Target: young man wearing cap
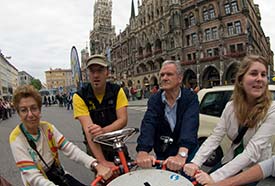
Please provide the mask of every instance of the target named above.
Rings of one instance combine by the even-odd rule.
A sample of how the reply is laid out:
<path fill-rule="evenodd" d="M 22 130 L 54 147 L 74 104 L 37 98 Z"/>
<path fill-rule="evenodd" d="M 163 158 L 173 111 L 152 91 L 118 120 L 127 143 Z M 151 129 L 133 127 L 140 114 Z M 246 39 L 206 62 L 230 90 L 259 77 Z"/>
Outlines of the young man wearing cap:
<path fill-rule="evenodd" d="M 104 165 L 110 167 L 114 166 L 113 161 L 115 153 L 111 147 L 104 146 L 94 143 L 91 139 L 96 136 L 102 134 L 113 131 L 121 129 L 126 126 L 127 122 L 127 111 L 128 101 L 126 96 L 123 90 L 118 85 L 107 82 L 108 74 L 108 68 L 105 56 L 99 55 L 93 55 L 87 60 L 86 67 L 89 73 L 90 82 L 82 87 L 74 94 L 73 99 L 74 117 L 79 120 L 82 126 L 85 136 L 87 144 L 87 150 L 88 154 L 93 154 L 98 161 Z"/>

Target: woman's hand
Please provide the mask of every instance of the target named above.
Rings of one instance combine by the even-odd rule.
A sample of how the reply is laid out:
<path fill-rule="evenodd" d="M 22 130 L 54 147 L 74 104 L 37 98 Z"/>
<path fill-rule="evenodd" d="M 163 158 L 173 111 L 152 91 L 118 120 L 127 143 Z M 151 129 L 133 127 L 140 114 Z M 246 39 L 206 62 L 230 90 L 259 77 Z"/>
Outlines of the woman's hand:
<path fill-rule="evenodd" d="M 105 161 L 99 161 L 101 165 L 105 166 L 106 167 L 111 168 L 111 169 L 115 167 L 115 164 L 112 162 L 104 160 Z"/>
<path fill-rule="evenodd" d="M 208 185 L 213 184 L 215 183 L 210 175 L 205 172 L 201 170 L 197 172 L 194 177 L 195 177 L 196 181 L 203 185 Z"/>
<path fill-rule="evenodd" d="M 194 177 L 194 176 L 199 169 L 198 165 L 197 165 L 193 163 L 187 163 L 189 164 L 185 164 L 184 169 L 185 174 L 187 174 L 189 176 Z"/>
<path fill-rule="evenodd" d="M 103 166 L 101 163 L 99 164 L 94 168 L 97 170 L 97 177 L 100 176 L 102 176 L 104 180 L 108 180 L 112 175 L 113 173 L 111 168 Z"/>

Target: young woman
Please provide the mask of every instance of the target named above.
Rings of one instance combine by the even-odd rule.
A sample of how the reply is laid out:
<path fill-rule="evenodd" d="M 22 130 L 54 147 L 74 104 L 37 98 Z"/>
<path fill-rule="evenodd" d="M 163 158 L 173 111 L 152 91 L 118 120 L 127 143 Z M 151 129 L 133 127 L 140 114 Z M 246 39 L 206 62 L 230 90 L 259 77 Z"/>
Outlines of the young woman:
<path fill-rule="evenodd" d="M 192 176 L 197 172 L 195 176 L 196 180 L 203 185 L 213 183 L 234 175 L 246 168 L 271 157 L 272 149 L 270 142 L 271 136 L 275 134 L 275 127 L 274 123 L 275 119 L 275 105 L 272 101 L 271 94 L 268 88 L 268 84 L 267 75 L 268 65 L 266 61 L 263 57 L 251 55 L 247 57 L 241 62 L 239 70 L 236 76 L 235 86 L 232 97 L 232 101 L 228 102 L 224 110 L 220 121 L 214 129 L 212 134 L 202 145 L 191 162 L 193 162 L 185 165 L 184 170 L 187 175 Z M 222 160 L 222 166 L 209 175 L 202 171 L 198 171 L 200 167 L 215 149 L 219 146 L 225 135 L 232 141 L 232 145 Z M 239 140 L 235 140 L 238 136 Z"/>
<path fill-rule="evenodd" d="M 43 185 L 52 186 L 56 185 L 65 186 L 85 186 L 69 174 L 64 171 L 60 163 L 58 156 L 58 150 L 62 151 L 67 157 L 85 166 L 90 169 L 93 168 L 97 170 L 98 175 L 102 175 L 104 179 L 108 179 L 112 175 L 112 171 L 98 163 L 93 157 L 89 156 L 72 143 L 66 140 L 64 136 L 56 129 L 54 125 L 44 121 L 40 121 L 41 113 L 42 99 L 38 91 L 34 89 L 31 85 L 25 85 L 16 89 L 13 98 L 14 106 L 21 120 L 21 124 L 17 125 L 10 135 L 10 145 L 16 164 L 20 171 L 23 182 L 25 186 L 34 186 Z"/>

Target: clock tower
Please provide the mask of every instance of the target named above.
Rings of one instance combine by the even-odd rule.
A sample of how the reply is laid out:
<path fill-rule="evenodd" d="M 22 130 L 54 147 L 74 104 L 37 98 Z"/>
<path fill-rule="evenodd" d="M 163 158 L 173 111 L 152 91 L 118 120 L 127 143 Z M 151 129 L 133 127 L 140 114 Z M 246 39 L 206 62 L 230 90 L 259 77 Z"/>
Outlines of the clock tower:
<path fill-rule="evenodd" d="M 111 46 L 111 41 L 115 36 L 115 28 L 112 24 L 112 0 L 97 0 L 94 5 L 94 15 L 93 28 L 91 32 L 90 33 L 90 51 L 91 55 L 96 54 L 106 54 L 107 49 Z"/>

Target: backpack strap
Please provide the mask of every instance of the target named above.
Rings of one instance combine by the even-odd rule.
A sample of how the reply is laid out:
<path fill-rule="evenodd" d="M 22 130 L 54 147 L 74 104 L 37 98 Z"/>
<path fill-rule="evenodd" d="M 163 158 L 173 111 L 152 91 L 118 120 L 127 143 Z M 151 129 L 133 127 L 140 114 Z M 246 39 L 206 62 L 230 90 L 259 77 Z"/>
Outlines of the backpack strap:
<path fill-rule="evenodd" d="M 238 131 L 238 136 L 233 140 L 232 144 L 239 144 L 243 138 L 245 134 L 248 129 L 248 127 L 246 126 L 241 126 Z"/>

